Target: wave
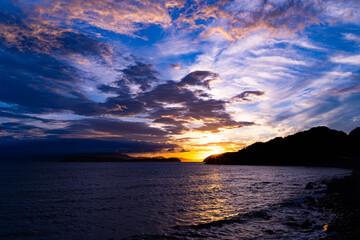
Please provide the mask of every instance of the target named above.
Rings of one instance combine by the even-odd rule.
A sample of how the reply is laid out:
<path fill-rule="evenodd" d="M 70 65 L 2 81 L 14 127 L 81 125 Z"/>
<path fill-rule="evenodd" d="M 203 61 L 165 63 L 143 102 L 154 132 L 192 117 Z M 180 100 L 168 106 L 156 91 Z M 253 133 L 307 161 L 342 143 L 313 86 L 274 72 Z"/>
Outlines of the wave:
<path fill-rule="evenodd" d="M 177 226 L 175 227 L 176 229 L 185 228 L 199 229 L 215 227 L 221 227 L 228 224 L 239 223 L 244 223 L 248 221 L 249 220 L 260 218 L 261 219 L 267 220 L 271 219 L 271 215 L 269 215 L 269 212 L 265 210 L 257 210 L 259 211 L 254 211 L 242 213 L 229 217 L 223 218 L 225 219 L 216 220 L 211 222 L 198 224 L 194 225 L 181 226 Z"/>
<path fill-rule="evenodd" d="M 224 227 L 225 225 L 238 224 L 243 224 L 251 220 L 255 219 L 270 220 L 271 216 L 267 210 L 260 210 L 254 211 L 240 213 L 233 216 L 205 223 L 190 225 L 178 225 L 172 228 L 172 230 L 166 234 L 160 235 L 139 235 L 123 238 L 123 240 L 156 239 L 167 239 L 171 240 L 188 238 L 193 239 L 210 237 L 209 233 L 207 233 L 207 230 L 213 228 L 219 229 Z"/>

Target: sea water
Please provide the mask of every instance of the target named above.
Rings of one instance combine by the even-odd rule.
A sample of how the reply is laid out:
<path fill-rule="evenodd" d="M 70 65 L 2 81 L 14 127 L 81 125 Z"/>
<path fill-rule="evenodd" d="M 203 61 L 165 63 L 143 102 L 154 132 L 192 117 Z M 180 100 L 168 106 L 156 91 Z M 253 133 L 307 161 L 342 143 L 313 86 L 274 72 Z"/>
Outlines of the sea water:
<path fill-rule="evenodd" d="M 248 166 L 207 165 L 199 163 L 55 163 L 0 164 L 0 239 L 12 240 L 67 239 L 85 240 L 136 239 L 311 239 L 318 238 L 326 234 L 322 228 L 333 216 L 315 209 L 306 207 L 303 202 L 307 196 L 319 197 L 324 187 L 323 181 L 350 175 L 351 171 L 346 169 L 305 167 Z M 306 229 L 288 223 L 301 223 L 307 219 L 312 222 L 312 228 Z M 305 185 L 310 181 L 316 183 L 315 189 L 306 190 Z"/>

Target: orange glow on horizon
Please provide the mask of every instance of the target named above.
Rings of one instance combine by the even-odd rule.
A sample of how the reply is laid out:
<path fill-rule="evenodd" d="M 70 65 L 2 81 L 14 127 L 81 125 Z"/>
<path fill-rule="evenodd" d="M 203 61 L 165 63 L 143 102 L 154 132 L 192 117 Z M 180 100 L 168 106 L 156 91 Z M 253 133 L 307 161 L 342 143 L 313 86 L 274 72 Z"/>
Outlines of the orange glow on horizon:
<path fill-rule="evenodd" d="M 205 158 L 211 155 L 237 151 L 243 148 L 249 144 L 244 142 L 238 142 L 230 141 L 228 137 L 221 134 L 208 132 L 199 132 L 191 131 L 182 136 L 178 139 L 174 139 L 173 143 L 177 143 L 184 151 L 164 152 L 148 153 L 144 153 L 128 154 L 134 157 L 157 157 L 161 156 L 167 158 L 179 158 L 183 162 L 203 162 Z M 183 139 L 187 139 L 184 141 Z"/>
<path fill-rule="evenodd" d="M 195 147 L 189 151 L 185 152 L 173 152 L 169 153 L 169 152 L 154 153 L 136 154 L 128 154 L 134 157 L 157 157 L 161 156 L 167 158 L 178 158 L 183 162 L 201 162 L 207 157 L 211 155 L 224 153 L 225 152 L 234 151 L 234 149 L 229 149 L 225 147 L 221 146 L 197 146 Z"/>

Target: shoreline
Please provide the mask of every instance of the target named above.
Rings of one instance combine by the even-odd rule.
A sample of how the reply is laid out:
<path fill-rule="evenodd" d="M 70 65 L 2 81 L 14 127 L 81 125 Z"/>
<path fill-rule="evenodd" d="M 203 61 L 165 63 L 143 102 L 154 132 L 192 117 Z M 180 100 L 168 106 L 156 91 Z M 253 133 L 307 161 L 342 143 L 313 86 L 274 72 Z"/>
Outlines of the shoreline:
<path fill-rule="evenodd" d="M 351 175 L 339 179 L 335 178 L 326 183 L 327 187 L 324 191 L 325 196 L 318 198 L 315 205 L 320 209 L 325 209 L 331 213 L 336 214 L 325 227 L 324 225 L 324 229 L 327 234 L 328 235 L 321 239 L 328 240 L 359 239 L 360 233 L 360 169 L 354 169 Z"/>

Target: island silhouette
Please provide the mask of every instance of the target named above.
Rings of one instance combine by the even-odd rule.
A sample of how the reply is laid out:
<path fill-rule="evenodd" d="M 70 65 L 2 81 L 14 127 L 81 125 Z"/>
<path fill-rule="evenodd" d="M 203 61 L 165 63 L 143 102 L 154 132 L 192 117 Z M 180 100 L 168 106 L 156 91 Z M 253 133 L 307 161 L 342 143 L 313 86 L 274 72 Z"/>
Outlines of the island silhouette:
<path fill-rule="evenodd" d="M 73 154 L 65 156 L 59 161 L 64 162 L 181 162 L 181 160 L 177 158 L 154 157 L 151 158 L 147 157 L 132 157 L 126 154 L 118 153 L 76 153 L 78 154 Z"/>
<path fill-rule="evenodd" d="M 258 142 L 236 152 L 228 152 L 209 156 L 203 161 L 207 164 L 222 164 L 245 165 L 265 165 L 288 166 L 318 166 L 341 167 L 358 167 L 360 156 L 360 127 L 354 129 L 348 135 L 341 131 L 334 130 L 324 126 L 319 126 L 306 131 L 301 132 L 285 137 L 277 137 L 266 142 Z"/>

